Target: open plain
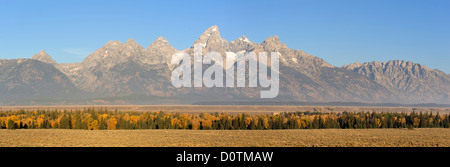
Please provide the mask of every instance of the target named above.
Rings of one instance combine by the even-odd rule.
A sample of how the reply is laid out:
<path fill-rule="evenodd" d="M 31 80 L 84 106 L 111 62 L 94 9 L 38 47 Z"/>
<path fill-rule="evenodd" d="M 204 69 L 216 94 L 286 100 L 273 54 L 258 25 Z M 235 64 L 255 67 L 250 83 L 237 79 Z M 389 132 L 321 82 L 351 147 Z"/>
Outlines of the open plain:
<path fill-rule="evenodd" d="M 417 128 L 413 130 L 403 129 L 310 129 L 288 130 L 102 130 L 94 131 L 84 130 L 38 129 L 0 130 L 0 146 L 3 147 L 450 147 L 450 129 L 438 128 Z"/>
<path fill-rule="evenodd" d="M 39 109 L 52 110 L 68 110 L 85 109 L 90 107 L 97 108 L 105 108 L 109 110 L 126 111 L 136 111 L 140 112 L 145 111 L 161 111 L 187 113 L 216 113 L 214 112 L 223 113 L 227 113 L 231 114 L 236 113 L 261 114 L 285 112 L 308 111 L 313 111 L 317 110 L 329 112 L 344 112 L 342 111 L 358 112 L 363 111 L 370 112 L 374 111 L 379 112 L 408 112 L 415 111 L 417 112 L 450 113 L 450 108 L 428 107 L 382 107 L 360 106 L 274 106 L 252 105 L 91 105 L 63 105 L 61 106 L 0 106 L 0 111 L 6 111 L 11 110 L 15 111 L 20 110 L 24 110 L 31 111 Z"/>

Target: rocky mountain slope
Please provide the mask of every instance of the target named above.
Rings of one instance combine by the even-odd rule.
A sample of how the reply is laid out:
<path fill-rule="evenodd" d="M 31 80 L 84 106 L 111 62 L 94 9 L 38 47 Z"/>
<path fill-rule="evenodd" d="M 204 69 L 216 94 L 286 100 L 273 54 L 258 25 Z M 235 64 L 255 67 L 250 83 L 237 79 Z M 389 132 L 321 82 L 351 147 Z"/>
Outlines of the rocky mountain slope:
<path fill-rule="evenodd" d="M 34 55 L 30 58 L 33 59 L 38 60 L 45 63 L 53 64 L 53 65 L 57 64 L 55 60 L 43 50 L 41 51 L 37 54 Z"/>
<path fill-rule="evenodd" d="M 386 62 L 370 62 L 361 64 L 357 62 L 341 67 L 344 69 L 350 70 L 366 76 L 372 80 L 397 94 L 403 96 L 402 101 L 405 102 L 411 101 L 425 103 L 449 103 L 450 87 L 450 77 L 442 71 L 428 68 L 428 67 L 408 61 L 398 60 L 393 60 Z"/>
<path fill-rule="evenodd" d="M 132 39 L 130 39 L 124 44 L 119 41 L 110 41 L 101 48 L 90 54 L 82 63 L 74 64 L 67 64 L 56 66 L 64 73 L 68 76 L 77 87 L 84 91 L 104 96 L 121 96 L 135 94 L 148 95 L 167 96 L 172 95 L 170 89 L 175 89 L 171 85 L 169 80 L 170 74 L 168 62 L 170 58 L 165 53 L 172 55 L 176 50 L 168 44 L 167 40 L 163 38 L 158 38 L 146 50 Z"/>
<path fill-rule="evenodd" d="M 61 72 L 51 64 L 32 59 L 15 59 L 11 60 L 0 60 L 0 101 L 3 104 L 37 104 L 41 101 L 47 99 L 54 99 L 73 96 L 78 97 L 85 97 L 78 90 L 68 77 Z"/>
<path fill-rule="evenodd" d="M 158 104 L 162 101 L 172 103 L 189 103 L 207 101 L 262 101 L 259 97 L 261 88 L 235 88 L 178 88 L 173 87 L 170 80 L 171 73 L 175 65 L 170 64 L 171 56 L 179 50 L 172 47 L 167 39 L 158 36 L 146 49 L 131 38 L 125 43 L 118 41 L 110 41 L 100 48 L 89 55 L 80 63 L 63 63 L 57 64 L 44 50 L 33 56 L 31 60 L 24 59 L 12 60 L 2 60 L 0 66 L 0 91 L 4 96 L 0 100 L 1 104 L 12 104 L 16 101 L 26 98 L 38 99 L 48 97 L 51 93 L 59 96 L 51 96 L 58 99 L 78 98 L 78 102 L 89 104 L 105 103 L 110 104 L 138 104 Z M 396 103 L 441 103 L 450 104 L 449 97 L 449 75 L 437 70 L 433 70 L 419 64 L 401 61 L 392 61 L 385 63 L 374 62 L 361 64 L 357 63 L 341 67 L 335 67 L 320 58 L 308 54 L 301 50 L 291 49 L 275 35 L 268 38 L 261 43 L 254 43 L 244 35 L 229 42 L 221 37 L 218 26 L 212 26 L 202 33 L 197 41 L 190 47 L 182 50 L 193 56 L 194 50 L 194 44 L 200 44 L 204 54 L 211 51 L 219 52 L 224 58 L 227 53 L 276 52 L 280 53 L 280 90 L 277 98 L 263 100 L 285 102 L 337 102 Z M 209 66 L 204 64 L 203 71 Z"/>
<path fill-rule="evenodd" d="M 363 76 L 351 71 L 343 70 L 335 67 L 326 62 L 322 59 L 305 53 L 304 51 L 291 49 L 281 42 L 278 36 L 273 36 L 266 39 L 261 44 L 252 42 L 248 38 L 243 36 L 229 43 L 226 42 L 227 40 L 221 38 L 219 30 L 217 26 L 212 26 L 205 31 L 194 44 L 199 43 L 203 46 L 203 54 L 205 51 L 215 51 L 220 53 L 229 52 L 239 52 L 244 53 L 253 52 L 257 53 L 262 52 L 280 52 L 280 92 L 278 97 L 270 100 L 295 101 L 354 101 L 361 102 L 366 101 L 377 102 L 381 102 L 393 99 L 389 90 Z M 220 89 L 214 94 L 219 94 L 225 92 L 230 92 L 222 96 L 236 98 L 236 93 L 240 97 L 245 96 L 253 98 L 259 98 L 259 89 L 246 88 L 245 90 L 233 88 L 224 91 Z M 192 54 L 194 46 L 184 51 Z"/>

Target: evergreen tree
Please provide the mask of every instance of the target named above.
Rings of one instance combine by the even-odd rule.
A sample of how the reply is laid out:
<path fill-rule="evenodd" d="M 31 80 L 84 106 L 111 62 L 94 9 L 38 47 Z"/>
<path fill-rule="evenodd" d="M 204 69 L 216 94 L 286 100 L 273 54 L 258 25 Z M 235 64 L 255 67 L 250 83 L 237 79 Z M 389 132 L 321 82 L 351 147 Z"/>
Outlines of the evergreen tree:
<path fill-rule="evenodd" d="M 15 127 L 17 127 L 15 122 L 13 120 L 9 119 L 7 122 L 7 129 L 13 130 L 17 128 Z"/>

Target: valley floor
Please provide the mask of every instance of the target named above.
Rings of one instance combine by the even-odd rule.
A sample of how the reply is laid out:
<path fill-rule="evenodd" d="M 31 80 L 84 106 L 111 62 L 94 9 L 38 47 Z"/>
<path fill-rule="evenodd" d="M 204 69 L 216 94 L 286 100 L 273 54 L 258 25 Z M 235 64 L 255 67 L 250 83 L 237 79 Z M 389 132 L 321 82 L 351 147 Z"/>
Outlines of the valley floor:
<path fill-rule="evenodd" d="M 450 147 L 450 129 L 436 128 L 429 129 L 423 128 L 417 128 L 413 130 L 403 129 L 309 129 L 287 130 L 101 130 L 97 131 L 81 130 L 45 129 L 36 129 L 0 130 L 0 146 L 3 147 Z"/>
<path fill-rule="evenodd" d="M 353 112 L 362 112 L 360 111 L 370 112 L 374 111 L 379 112 L 409 112 L 413 111 L 426 113 L 427 112 L 439 113 L 443 114 L 450 113 L 450 108 L 428 107 L 381 107 L 359 106 L 275 106 L 253 105 L 90 105 L 65 105 L 61 106 L 0 106 L 0 111 L 7 111 L 11 110 L 14 111 L 23 110 L 27 111 L 42 110 L 65 110 L 69 111 L 81 110 L 91 108 L 99 109 L 101 108 L 113 111 L 135 111 L 139 112 L 154 111 L 161 111 L 187 113 L 216 113 L 214 112 L 223 113 L 240 113 L 259 114 L 302 111 L 309 111 L 338 112 L 348 111 Z"/>

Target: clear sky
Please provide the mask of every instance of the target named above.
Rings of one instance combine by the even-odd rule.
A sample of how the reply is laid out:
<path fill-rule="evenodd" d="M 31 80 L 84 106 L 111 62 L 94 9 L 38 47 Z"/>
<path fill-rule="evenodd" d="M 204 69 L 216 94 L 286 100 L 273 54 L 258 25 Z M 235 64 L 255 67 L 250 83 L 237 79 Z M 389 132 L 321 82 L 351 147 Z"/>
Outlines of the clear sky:
<path fill-rule="evenodd" d="M 46 1 L 0 0 L 0 58 L 29 58 L 43 49 L 59 63 L 81 62 L 85 57 L 111 40 L 118 40 L 125 42 L 131 37 L 145 48 L 159 36 L 166 37 L 174 47 L 180 50 L 187 48 L 210 26 L 218 25 L 222 37 L 230 41 L 245 34 L 251 41 L 260 43 L 265 39 L 273 35 L 278 35 L 283 43 L 294 49 L 299 49 L 321 58 L 337 67 L 354 62 L 386 61 L 396 59 L 413 61 L 450 74 L 450 0 L 344 0 L 270 1 L 179 1 L 156 1 L 70 0 Z"/>

